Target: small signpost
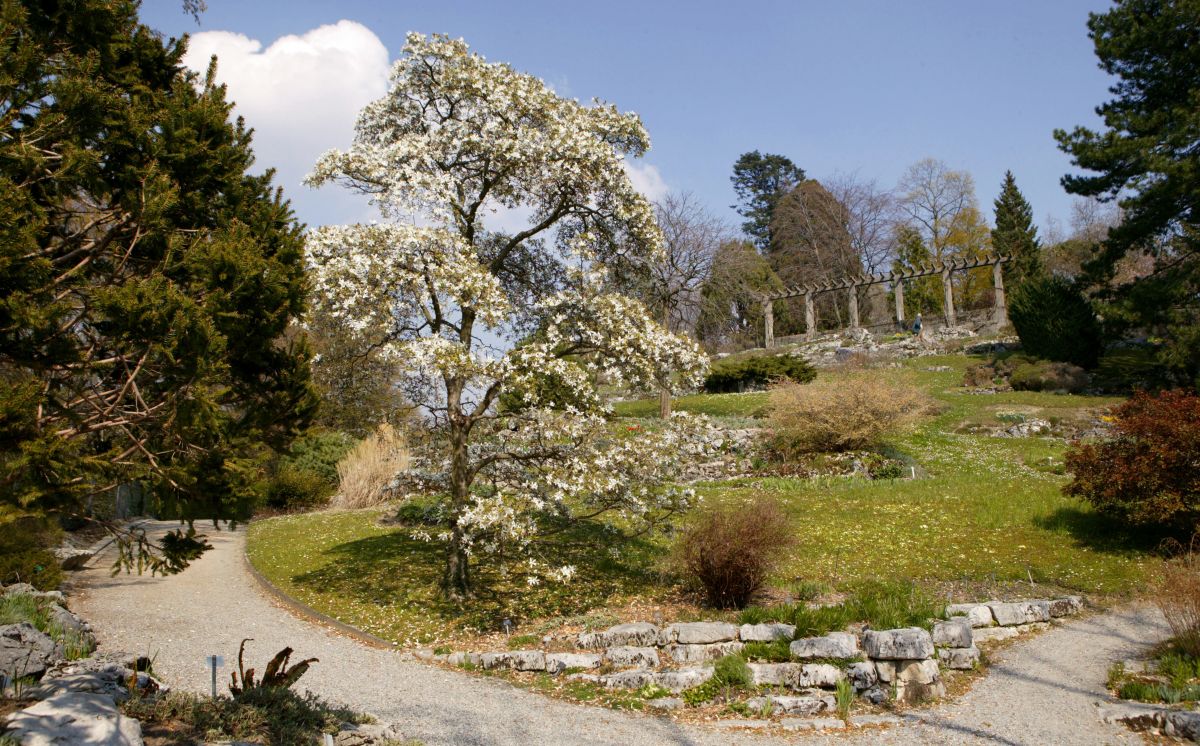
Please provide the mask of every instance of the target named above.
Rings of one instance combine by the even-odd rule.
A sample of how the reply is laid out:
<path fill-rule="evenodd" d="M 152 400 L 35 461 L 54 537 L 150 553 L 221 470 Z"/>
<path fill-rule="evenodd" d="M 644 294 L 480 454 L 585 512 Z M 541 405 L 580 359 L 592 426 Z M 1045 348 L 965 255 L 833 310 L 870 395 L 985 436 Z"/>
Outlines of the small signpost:
<path fill-rule="evenodd" d="M 205 656 L 205 665 L 211 670 L 211 676 L 212 698 L 216 700 L 217 694 L 217 669 L 224 666 L 223 656 L 217 655 Z"/>

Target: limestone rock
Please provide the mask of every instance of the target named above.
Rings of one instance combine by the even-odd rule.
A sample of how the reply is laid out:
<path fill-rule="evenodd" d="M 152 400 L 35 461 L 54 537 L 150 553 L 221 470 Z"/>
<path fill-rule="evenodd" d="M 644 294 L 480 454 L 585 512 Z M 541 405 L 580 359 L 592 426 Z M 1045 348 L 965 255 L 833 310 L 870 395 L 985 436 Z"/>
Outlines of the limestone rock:
<path fill-rule="evenodd" d="M 782 686 L 789 685 L 798 678 L 800 664 L 794 663 L 747 663 L 752 675 L 752 680 L 755 685 L 777 685 Z"/>
<path fill-rule="evenodd" d="M 772 642 L 778 640 L 792 640 L 796 629 L 793 625 L 778 623 L 766 623 L 768 624 L 742 625 L 739 630 L 739 638 L 745 642 L 755 641 L 762 642 Z"/>
<path fill-rule="evenodd" d="M 973 647 L 972 626 L 964 617 L 935 623 L 933 628 L 932 641 L 937 646 L 951 648 L 968 648 Z"/>
<path fill-rule="evenodd" d="M 659 663 L 659 655 L 657 649 L 650 647 L 631 647 L 623 646 L 608 648 L 604 656 L 606 660 L 615 666 L 644 667 L 657 667 Z"/>
<path fill-rule="evenodd" d="M 655 683 L 675 693 L 701 684 L 713 678 L 714 672 L 712 668 L 704 667 L 694 667 L 660 672 L 655 676 Z"/>
<path fill-rule="evenodd" d="M 863 648 L 869 658 L 888 660 L 911 660 L 931 658 L 934 654 L 934 646 L 930 635 L 926 630 L 915 627 L 878 631 L 868 630 L 863 637 Z"/>
<path fill-rule="evenodd" d="M 940 678 L 940 672 L 936 660 L 922 660 L 876 661 L 876 667 L 881 681 L 891 685 L 896 693 L 896 700 L 909 704 L 918 704 L 944 696 L 945 690 Z"/>
<path fill-rule="evenodd" d="M 594 653 L 546 653 L 545 658 L 545 670 L 550 673 L 559 673 L 571 668 L 590 669 L 599 667 L 602 662 L 602 655 Z"/>
<path fill-rule="evenodd" d="M 656 675 L 654 671 L 642 668 L 618 672 L 600 677 L 599 681 L 607 688 L 621 688 L 636 689 L 648 684 L 655 682 Z"/>
<path fill-rule="evenodd" d="M 41 632 L 27 622 L 0 626 L 0 673 L 14 679 L 26 676 L 39 677 L 54 663 L 64 658 L 62 647 L 47 635 Z"/>
<path fill-rule="evenodd" d="M 684 645 L 709 644 L 729 641 L 737 639 L 739 629 L 734 625 L 726 623 L 703 622 L 672 624 L 663 629 L 659 637 L 659 644 L 664 645 L 672 643 L 678 643 Z"/>
<path fill-rule="evenodd" d="M 401 740 L 402 736 L 394 726 L 384 724 L 372 723 L 370 724 L 344 724 L 334 738 L 334 746 L 376 746 Z"/>
<path fill-rule="evenodd" d="M 577 641 L 578 646 L 584 648 L 596 648 L 630 646 L 651 646 L 657 644 L 660 632 L 655 625 L 643 622 L 637 622 L 617 625 L 601 632 L 581 634 Z"/>
<path fill-rule="evenodd" d="M 875 663 L 870 661 L 863 661 L 851 664 L 847 669 L 846 673 L 855 689 L 859 691 L 863 691 L 871 688 L 878 683 L 879 678 Z"/>
<path fill-rule="evenodd" d="M 946 607 L 946 615 L 950 617 L 965 616 L 973 628 L 986 627 L 994 625 L 994 619 L 990 608 L 985 604 L 953 604 Z"/>
<path fill-rule="evenodd" d="M 790 645 L 790 652 L 793 658 L 801 659 L 820 658 L 830 658 L 843 659 L 856 657 L 859 653 L 857 639 L 853 634 L 842 632 L 832 632 L 824 636 L 805 638 L 794 640 Z"/>
<path fill-rule="evenodd" d="M 520 671 L 545 671 L 545 654 L 541 651 L 506 651 L 508 652 L 487 653 L 481 654 L 481 663 L 484 670 L 509 669 Z"/>
<path fill-rule="evenodd" d="M 1015 627 L 992 627 L 973 630 L 973 638 L 976 643 L 983 643 L 999 641 L 1015 638 L 1020 634 Z"/>
<path fill-rule="evenodd" d="M 482 667 L 482 654 L 471 652 L 453 652 L 446 656 L 445 662 L 449 665 L 462 667 L 463 666 Z"/>
<path fill-rule="evenodd" d="M 782 728 L 786 730 L 803 730 L 807 731 L 828 730 L 838 730 L 846 728 L 845 724 L 841 719 L 835 718 L 813 718 L 809 719 L 793 718 L 782 718 L 779 723 Z"/>
<path fill-rule="evenodd" d="M 112 698 L 102 694 L 79 692 L 63 692 L 12 715 L 8 719 L 9 734 L 19 743 L 31 745 L 72 744 L 87 744 L 91 746 L 142 746 L 141 724 L 121 714 L 117 709 Z"/>
<path fill-rule="evenodd" d="M 874 686 L 864 691 L 861 696 L 869 703 L 875 705 L 881 705 L 890 699 L 890 695 L 888 691 L 882 687 Z"/>
<path fill-rule="evenodd" d="M 980 651 L 976 646 L 964 648 L 939 648 L 938 653 L 938 658 L 942 665 L 949 669 L 968 670 L 973 669 L 980 659 Z"/>
<path fill-rule="evenodd" d="M 1036 622 L 1048 622 L 1050 618 L 1050 602 L 1045 600 L 1027 601 L 1007 603 L 994 602 L 988 604 L 997 623 L 1002 626 L 1013 626 Z"/>
<path fill-rule="evenodd" d="M 829 664 L 804 664 L 799 666 L 795 679 L 789 683 L 796 688 L 806 688 L 817 687 L 832 688 L 836 686 L 839 681 L 845 678 L 845 673 L 837 667 Z"/>
<path fill-rule="evenodd" d="M 814 715 L 827 710 L 833 709 L 832 697 L 814 696 L 768 695 L 749 699 L 746 703 L 751 709 L 757 711 L 768 710 L 773 713 L 792 715 Z"/>
<path fill-rule="evenodd" d="M 673 661 L 680 663 L 692 663 L 709 661 L 717 659 L 729 654 L 739 652 L 743 647 L 743 643 L 736 641 L 708 644 L 673 644 L 668 646 L 666 651 Z"/>
<path fill-rule="evenodd" d="M 1083 603 L 1081 597 L 1077 596 L 1067 596 L 1060 598 L 1054 599 L 1049 602 L 1049 613 L 1052 618 L 1059 618 L 1076 614 L 1083 609 Z"/>

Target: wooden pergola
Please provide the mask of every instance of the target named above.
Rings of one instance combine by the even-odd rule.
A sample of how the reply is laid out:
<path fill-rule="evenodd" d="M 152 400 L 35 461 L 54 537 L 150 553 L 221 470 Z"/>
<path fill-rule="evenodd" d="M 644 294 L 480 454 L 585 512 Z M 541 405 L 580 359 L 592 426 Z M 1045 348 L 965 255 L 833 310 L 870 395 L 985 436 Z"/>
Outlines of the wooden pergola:
<path fill-rule="evenodd" d="M 986 255 L 975 259 L 959 259 L 921 264 L 911 269 L 883 274 L 851 276 L 832 282 L 794 286 L 763 297 L 765 336 L 765 348 L 774 347 L 774 331 L 773 302 L 803 296 L 805 308 L 805 338 L 812 339 L 816 333 L 816 318 L 814 298 L 818 294 L 842 290 L 849 290 L 849 303 L 850 329 L 859 328 L 858 288 L 879 284 L 890 284 L 894 292 L 896 324 L 901 325 L 905 322 L 903 281 L 930 276 L 941 276 L 943 285 L 943 308 L 947 326 L 957 325 L 957 315 L 954 304 L 951 276 L 952 272 L 990 266 L 993 270 L 995 323 L 1002 324 L 1007 320 L 1006 304 L 1001 265 L 1011 260 L 1008 256 Z"/>

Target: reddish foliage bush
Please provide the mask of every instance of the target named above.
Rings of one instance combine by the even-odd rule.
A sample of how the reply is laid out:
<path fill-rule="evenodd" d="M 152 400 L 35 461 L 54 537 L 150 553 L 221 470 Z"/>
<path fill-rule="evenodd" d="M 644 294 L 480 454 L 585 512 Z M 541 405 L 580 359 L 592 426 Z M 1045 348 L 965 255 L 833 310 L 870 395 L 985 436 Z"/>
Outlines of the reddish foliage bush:
<path fill-rule="evenodd" d="M 682 536 L 675 549 L 677 561 L 683 571 L 703 588 L 710 605 L 719 608 L 741 608 L 747 605 L 762 588 L 770 573 L 782 558 L 781 553 L 796 542 L 788 517 L 776 499 L 761 497 L 748 504 L 726 506 L 707 513 Z"/>
<path fill-rule="evenodd" d="M 1182 391 L 1168 391 L 1153 395 L 1140 393 L 1112 410 L 1115 433 L 1113 438 L 1103 443 L 1076 445 L 1066 454 L 1066 467 L 1075 477 L 1064 489 L 1065 493 L 1086 499 L 1100 511 L 1138 525 L 1159 525 L 1194 530 L 1200 520 L 1200 396 Z"/>

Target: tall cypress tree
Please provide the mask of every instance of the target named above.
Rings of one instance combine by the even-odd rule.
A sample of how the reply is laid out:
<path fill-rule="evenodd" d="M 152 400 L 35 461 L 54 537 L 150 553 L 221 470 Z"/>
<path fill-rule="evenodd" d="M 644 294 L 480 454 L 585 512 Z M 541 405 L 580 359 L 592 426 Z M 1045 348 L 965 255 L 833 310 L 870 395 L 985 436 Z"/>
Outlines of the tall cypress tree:
<path fill-rule="evenodd" d="M 1001 192 L 995 201 L 995 227 L 992 232 L 992 246 L 997 253 L 1012 258 L 1005 268 L 1006 280 L 1014 288 L 1029 279 L 1043 274 L 1044 266 L 1041 257 L 1041 249 L 1033 219 L 1032 208 L 1018 188 L 1011 170 L 1006 172 Z"/>
<path fill-rule="evenodd" d="M 182 68 L 183 42 L 167 41 L 138 22 L 136 2 L 117 0 L 0 0 L 0 518 L 77 516 L 89 499 L 134 480 L 148 486 L 161 513 L 187 518 L 230 518 L 245 514 L 270 447 L 283 447 L 312 415 L 315 405 L 305 344 L 283 344 L 283 331 L 304 305 L 302 230 L 268 174 L 251 176 L 250 132 L 231 116 L 223 88 Z M 155 569 L 179 569 L 179 553 Z"/>

